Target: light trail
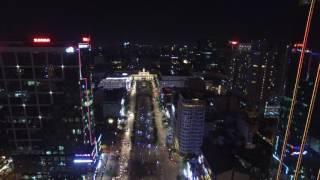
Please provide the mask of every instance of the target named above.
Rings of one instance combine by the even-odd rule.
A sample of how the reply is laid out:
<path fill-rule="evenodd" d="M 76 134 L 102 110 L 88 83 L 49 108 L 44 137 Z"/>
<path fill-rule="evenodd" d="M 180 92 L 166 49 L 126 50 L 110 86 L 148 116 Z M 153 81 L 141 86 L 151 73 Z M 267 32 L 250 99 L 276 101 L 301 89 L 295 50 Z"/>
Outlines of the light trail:
<path fill-rule="evenodd" d="M 297 180 L 300 172 L 302 158 L 303 156 L 304 149 L 306 142 L 308 133 L 312 115 L 315 102 L 316 99 L 319 82 L 320 76 L 320 65 L 319 63 L 317 73 L 314 86 L 310 103 L 310 106 L 308 112 L 306 123 L 303 135 L 302 141 L 300 147 L 300 151 L 296 166 L 294 180 Z"/>
<path fill-rule="evenodd" d="M 297 93 L 300 79 L 302 66 L 305 52 L 306 46 L 308 39 L 313 11 L 315 4 L 316 0 L 312 0 L 310 7 L 306 25 L 305 30 L 302 48 L 300 56 L 298 68 L 294 88 L 291 105 L 289 114 L 288 119 L 287 128 L 286 128 L 284 140 L 282 148 L 281 153 L 279 164 L 277 172 L 276 180 L 279 180 L 280 178 L 285 153 L 286 145 L 287 147 L 288 138 L 292 121 L 294 108 L 296 101 Z"/>

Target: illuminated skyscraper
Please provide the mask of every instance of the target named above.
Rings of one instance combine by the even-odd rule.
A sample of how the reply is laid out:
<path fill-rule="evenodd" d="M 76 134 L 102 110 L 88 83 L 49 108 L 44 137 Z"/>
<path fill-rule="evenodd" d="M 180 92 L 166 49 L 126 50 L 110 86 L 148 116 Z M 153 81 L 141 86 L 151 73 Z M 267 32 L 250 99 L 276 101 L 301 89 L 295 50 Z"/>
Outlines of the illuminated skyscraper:
<path fill-rule="evenodd" d="M 254 105 L 261 103 L 263 104 L 267 97 L 276 91 L 277 85 L 276 77 L 279 76 L 279 69 L 278 69 L 280 61 L 278 50 L 274 47 L 270 46 L 267 41 L 263 40 L 264 41 L 257 41 L 249 43 L 240 43 L 233 41 L 229 44 L 232 46 L 231 58 L 229 66 L 229 70 L 230 88 L 231 90 L 245 98 L 249 104 Z"/>
<path fill-rule="evenodd" d="M 87 48 L 81 49 L 81 54 L 77 53 L 78 46 L 67 47 L 62 45 L 55 46 L 48 38 L 39 38 L 34 40 L 34 44 L 18 43 L 14 43 L 3 44 L 0 48 L 0 99 L 1 105 L 0 109 L 1 131 L 5 137 L 1 143 L 0 148 L 9 155 L 13 156 L 16 174 L 27 175 L 31 178 L 47 179 L 51 177 L 60 178 L 77 178 L 81 173 L 81 169 L 87 169 L 87 166 L 77 166 L 73 163 L 75 154 L 84 154 L 91 153 L 93 149 L 94 135 L 93 129 L 94 125 L 92 117 L 93 115 L 92 107 L 91 78 L 89 71 L 89 53 Z M 79 60 L 82 60 L 82 77 L 79 77 Z"/>
<path fill-rule="evenodd" d="M 205 109 L 205 102 L 197 97 L 193 95 L 189 92 L 190 93 L 183 93 L 179 95 L 177 115 L 176 134 L 179 146 L 179 151 L 184 154 L 196 154 L 200 153 L 203 140 L 204 131 Z"/>
<path fill-rule="evenodd" d="M 297 162 L 297 158 L 299 154 L 302 137 L 303 135 L 311 99 L 317 72 L 317 69 L 320 62 L 320 54 L 307 50 L 303 61 L 300 80 L 295 107 L 293 112 L 293 116 L 288 141 L 284 155 L 282 175 L 285 179 L 293 178 Z M 281 97 L 281 109 L 277 133 L 274 142 L 273 162 L 271 170 L 274 171 L 278 166 L 278 161 L 279 163 L 285 132 L 287 127 L 288 117 L 292 100 L 292 94 L 294 87 L 301 48 L 299 46 L 294 48 L 288 48 L 288 52 L 286 76 L 284 87 L 284 96 Z M 320 134 L 318 130 L 320 124 L 318 120 L 320 119 L 320 111 L 319 90 L 316 97 L 316 101 L 313 113 L 311 117 L 311 123 L 307 140 L 303 153 L 303 155 L 300 178 L 312 179 L 316 179 L 317 174 L 320 167 L 320 154 L 319 142 Z M 275 172 L 271 172 L 273 177 Z"/>

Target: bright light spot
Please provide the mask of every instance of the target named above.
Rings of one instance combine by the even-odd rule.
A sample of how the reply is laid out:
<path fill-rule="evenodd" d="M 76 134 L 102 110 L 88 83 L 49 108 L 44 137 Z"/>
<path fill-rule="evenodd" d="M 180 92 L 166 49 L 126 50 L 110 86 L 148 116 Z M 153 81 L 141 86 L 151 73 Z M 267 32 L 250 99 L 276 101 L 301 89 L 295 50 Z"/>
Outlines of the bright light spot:
<path fill-rule="evenodd" d="M 42 116 L 40 115 L 37 117 L 40 119 L 42 119 Z"/>
<path fill-rule="evenodd" d="M 63 65 L 61 65 L 62 70 L 65 66 Z"/>
<path fill-rule="evenodd" d="M 239 43 L 236 41 L 229 41 L 229 43 L 233 45 L 237 45 Z"/>
<path fill-rule="evenodd" d="M 84 42 L 88 42 L 86 43 L 90 42 L 91 38 L 90 40 L 90 37 L 82 37 L 82 41 Z"/>
<path fill-rule="evenodd" d="M 297 47 L 300 48 L 304 45 L 301 43 L 297 43 L 293 45 L 295 46 L 293 47 Z"/>
<path fill-rule="evenodd" d="M 79 43 L 78 46 L 78 48 L 82 49 L 89 48 L 89 44 L 87 43 Z"/>
<path fill-rule="evenodd" d="M 90 163 L 94 160 L 88 159 L 76 159 L 72 162 L 77 163 Z"/>
<path fill-rule="evenodd" d="M 189 62 L 189 61 L 185 59 L 186 60 L 183 60 L 184 65 L 185 64 L 188 64 Z"/>
<path fill-rule="evenodd" d="M 127 76 L 129 74 L 127 73 L 122 73 L 122 76 Z"/>
<path fill-rule="evenodd" d="M 109 118 L 108 121 L 109 124 L 113 124 L 114 120 L 115 119 Z"/>
<path fill-rule="evenodd" d="M 75 154 L 76 157 L 90 157 L 90 154 Z"/>
<path fill-rule="evenodd" d="M 22 104 L 23 107 L 26 107 L 26 104 Z"/>
<path fill-rule="evenodd" d="M 100 159 L 97 166 L 97 169 L 101 169 L 100 168 L 102 164 Z"/>
<path fill-rule="evenodd" d="M 175 106 L 172 104 L 171 108 L 172 106 L 172 111 L 174 115 L 175 113 Z"/>
<path fill-rule="evenodd" d="M 298 155 L 301 153 L 299 152 L 293 152 L 292 151 L 291 156 Z M 303 155 L 305 155 L 309 152 L 305 151 L 304 150 Z"/>
<path fill-rule="evenodd" d="M 101 139 L 102 137 L 102 134 L 100 134 L 97 140 L 98 143 Z"/>
<path fill-rule="evenodd" d="M 54 93 L 52 91 L 48 91 L 50 92 L 48 93 L 52 95 Z"/>
<path fill-rule="evenodd" d="M 18 65 L 16 65 L 16 68 L 19 69 L 21 67 Z"/>
<path fill-rule="evenodd" d="M 66 54 L 67 53 L 74 53 L 75 51 L 74 47 L 71 46 L 65 49 Z"/>

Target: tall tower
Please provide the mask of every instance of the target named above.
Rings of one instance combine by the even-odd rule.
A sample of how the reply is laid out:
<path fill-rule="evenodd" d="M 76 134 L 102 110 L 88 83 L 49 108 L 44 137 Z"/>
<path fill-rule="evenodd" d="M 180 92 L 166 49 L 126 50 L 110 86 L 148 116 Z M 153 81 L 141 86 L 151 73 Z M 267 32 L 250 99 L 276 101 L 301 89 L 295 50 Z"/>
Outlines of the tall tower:
<path fill-rule="evenodd" d="M 196 154 L 200 153 L 201 148 L 203 140 L 204 131 L 205 109 L 205 102 L 196 96 L 191 95 L 192 93 L 183 93 L 179 95 L 178 106 L 177 116 L 176 131 L 176 135 L 178 139 L 179 151 L 184 154 Z"/>
<path fill-rule="evenodd" d="M 88 166 L 77 166 L 74 162 L 74 154 L 90 154 L 95 146 L 91 145 L 86 130 L 88 125 L 83 119 L 82 106 L 88 105 L 88 100 L 85 101 L 80 98 L 80 94 L 89 94 L 84 97 L 90 97 L 90 93 L 83 91 L 83 88 L 90 89 L 89 83 L 83 87 L 79 74 L 79 67 L 77 47 L 73 46 L 68 47 L 63 44 L 52 43 L 49 38 L 35 38 L 33 44 L 25 42 L 1 44 L 0 51 L 0 100 L 1 104 L 0 111 L 0 132 L 6 132 L 0 135 L 5 137 L 0 144 L 0 150 L 13 157 L 14 166 L 17 174 L 26 175 L 30 178 L 48 179 L 53 178 L 59 178 L 76 179 L 87 170 Z M 82 67 L 84 70 L 87 66 Z"/>
<path fill-rule="evenodd" d="M 282 178 L 293 178 L 295 170 L 305 127 L 313 91 L 317 74 L 317 69 L 320 62 L 320 54 L 307 50 L 302 65 L 300 81 L 290 130 L 283 161 Z M 284 86 L 285 92 L 281 99 L 281 109 L 279 122 L 276 136 L 274 142 L 273 163 L 270 169 L 274 170 L 278 165 L 280 158 L 288 121 L 288 117 L 292 100 L 292 94 L 294 87 L 298 64 L 301 51 L 301 48 L 296 46 L 292 48 L 288 55 L 287 65 L 288 67 L 286 74 L 286 78 Z M 320 117 L 320 111 L 318 111 L 320 107 L 319 99 L 320 92 L 318 91 L 316 95 L 316 101 L 311 120 L 307 142 L 304 148 L 302 162 L 300 177 L 304 177 L 308 179 L 316 178 L 320 165 L 320 149 L 313 143 L 317 143 L 320 136 L 318 129 L 320 124 L 318 121 Z"/>

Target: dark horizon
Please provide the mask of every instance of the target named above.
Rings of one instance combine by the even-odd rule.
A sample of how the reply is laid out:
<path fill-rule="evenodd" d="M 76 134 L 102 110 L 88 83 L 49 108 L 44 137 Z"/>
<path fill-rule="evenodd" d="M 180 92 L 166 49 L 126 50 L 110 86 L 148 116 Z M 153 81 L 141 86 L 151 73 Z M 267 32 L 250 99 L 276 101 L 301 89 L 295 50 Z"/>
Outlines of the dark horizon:
<path fill-rule="evenodd" d="M 276 41 L 282 41 L 291 42 L 302 39 L 304 23 L 307 11 L 306 6 L 301 6 L 298 1 L 280 1 L 257 2 L 250 0 L 238 2 L 230 2 L 200 3 L 194 4 L 186 2 L 156 3 L 148 3 L 144 2 L 134 3 L 123 2 L 123 4 L 117 3 L 85 3 L 81 1 L 76 3 L 64 2 L 47 2 L 44 4 L 37 3 L 8 1 L 2 3 L 0 14 L 2 18 L 1 22 L 0 35 L 1 40 L 23 40 L 31 36 L 39 34 L 49 35 L 55 38 L 69 40 L 76 39 L 83 34 L 92 34 L 94 40 L 101 42 L 115 43 L 125 41 L 141 41 L 151 43 L 195 41 L 201 39 L 212 39 L 223 40 L 234 39 L 239 40 L 264 39 L 264 38 Z M 313 26 L 317 26 L 315 21 L 315 17 Z"/>

